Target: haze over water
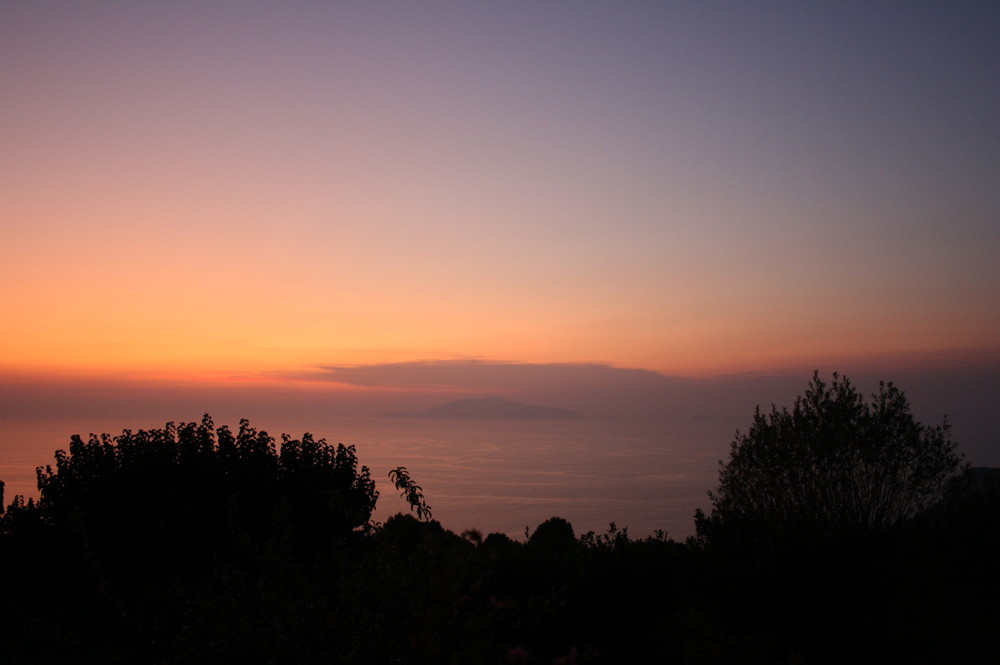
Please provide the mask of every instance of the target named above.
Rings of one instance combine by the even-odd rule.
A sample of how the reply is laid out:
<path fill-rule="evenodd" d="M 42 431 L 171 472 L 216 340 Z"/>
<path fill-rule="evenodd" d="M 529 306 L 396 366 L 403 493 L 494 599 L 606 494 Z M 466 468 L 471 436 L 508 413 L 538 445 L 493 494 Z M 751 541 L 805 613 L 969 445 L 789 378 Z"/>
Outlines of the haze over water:
<path fill-rule="evenodd" d="M 317 418 L 291 421 L 268 419 L 250 423 L 266 430 L 279 440 L 282 431 L 298 437 L 306 430 L 329 441 L 355 445 L 360 463 L 369 467 L 381 493 L 375 520 L 408 510 L 385 475 L 389 469 L 405 465 L 423 489 L 436 519 L 457 532 L 474 528 L 486 533 L 497 531 L 522 539 L 525 525 L 532 529 L 547 518 L 558 515 L 570 520 L 579 532 L 603 532 L 611 521 L 640 537 L 662 528 L 679 539 L 693 532 L 693 509 L 707 506 L 706 491 L 716 479 L 717 461 L 728 448 L 717 424 L 707 427 L 705 422 L 670 423 L 629 419 L 596 419 L 543 421 L 350 418 Z M 33 423 L 9 423 L 1 442 L 5 451 L 0 477 L 7 481 L 8 500 L 16 493 L 35 497 L 34 466 L 54 463 L 52 452 L 57 448 L 68 449 L 69 433 L 107 432 L 106 420 L 52 422 L 42 429 Z M 137 421 L 133 429 L 163 426 Z"/>

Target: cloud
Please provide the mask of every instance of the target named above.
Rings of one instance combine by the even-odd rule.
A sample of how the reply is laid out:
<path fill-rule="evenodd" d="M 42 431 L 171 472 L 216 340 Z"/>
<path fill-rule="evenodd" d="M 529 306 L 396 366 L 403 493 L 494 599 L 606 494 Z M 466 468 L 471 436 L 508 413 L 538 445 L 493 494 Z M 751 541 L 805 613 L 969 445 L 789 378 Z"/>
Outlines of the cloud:
<path fill-rule="evenodd" d="M 789 406 L 805 388 L 812 371 L 806 369 L 774 375 L 741 375 L 699 379 L 666 375 L 651 370 L 624 368 L 594 363 L 526 363 L 484 360 L 428 360 L 411 362 L 358 365 L 319 364 L 307 371 L 291 371 L 270 375 L 268 381 L 212 383 L 133 379 L 33 378 L 0 375 L 0 420 L 107 416 L 111 424 L 139 415 L 154 421 L 195 419 L 208 410 L 222 423 L 241 417 L 297 418 L 370 416 L 393 410 L 415 411 L 464 397 L 500 396 L 525 403 L 568 409 L 593 417 L 652 418 L 685 422 L 695 419 L 716 431 L 722 440 L 749 426 L 755 407 Z M 843 371 L 866 395 L 876 390 L 879 379 L 893 380 L 909 397 L 915 416 L 929 424 L 939 424 L 946 413 L 954 426 L 953 433 L 973 464 L 1000 465 L 1000 413 L 997 409 L 1000 368 L 990 365 L 895 368 L 890 370 L 853 366 L 819 368 L 827 379 L 834 369 Z"/>
<path fill-rule="evenodd" d="M 427 408 L 456 397 L 496 395 L 540 405 L 571 409 L 590 416 L 674 418 L 697 418 L 718 423 L 729 433 L 749 427 L 754 407 L 790 406 L 804 390 L 812 373 L 809 368 L 772 375 L 752 374 L 704 378 L 670 376 L 650 370 L 623 368 L 593 363 L 564 363 L 542 364 L 479 360 L 429 360 L 425 361 L 361 365 L 320 365 L 300 379 L 332 382 L 355 387 L 396 391 L 397 405 L 408 408 Z M 994 435 L 1000 428 L 1000 416 L 995 408 L 1000 372 L 997 367 L 941 363 L 937 366 L 886 369 L 861 365 L 820 368 L 825 379 L 836 369 L 849 377 L 865 395 L 875 391 L 879 380 L 892 380 L 909 396 L 915 415 L 924 422 L 938 425 L 947 414 L 954 426 L 953 434 L 975 463 L 1000 461 L 1000 444 Z"/>
<path fill-rule="evenodd" d="M 804 377 L 738 377 L 721 380 L 709 380 L 670 376 L 647 369 L 621 368 L 599 363 L 529 363 L 477 360 L 428 360 L 407 362 L 358 365 L 319 365 L 310 372 L 294 376 L 299 380 L 326 381 L 363 388 L 386 389 L 409 394 L 410 404 L 434 406 L 444 397 L 498 395 L 542 405 L 573 409 L 592 416 L 620 416 L 671 417 L 682 415 L 729 417 L 734 413 L 746 414 L 753 411 L 745 390 L 751 385 L 763 400 L 791 397 L 804 383 Z"/>
<path fill-rule="evenodd" d="M 409 389 L 471 390 L 478 391 L 515 390 L 532 390 L 544 387 L 558 387 L 587 385 L 602 386 L 660 387 L 673 384 L 681 380 L 643 369 L 624 369 L 596 363 L 562 363 L 538 364 L 473 360 L 429 360 L 394 363 L 359 365 L 322 365 L 310 376 L 315 380 L 325 380 L 357 386 Z"/>

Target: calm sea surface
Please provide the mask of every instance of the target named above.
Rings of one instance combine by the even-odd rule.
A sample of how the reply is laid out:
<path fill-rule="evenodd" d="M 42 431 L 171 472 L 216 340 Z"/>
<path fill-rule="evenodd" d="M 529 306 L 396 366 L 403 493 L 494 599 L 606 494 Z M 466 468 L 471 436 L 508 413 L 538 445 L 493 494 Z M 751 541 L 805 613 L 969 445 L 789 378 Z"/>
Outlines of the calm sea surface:
<path fill-rule="evenodd" d="M 278 419 L 252 421 L 252 425 L 279 438 L 282 431 L 297 437 L 307 431 L 330 442 L 356 445 L 360 463 L 369 467 L 380 493 L 376 520 L 408 509 L 386 476 L 389 469 L 405 465 L 422 488 L 436 520 L 456 532 L 471 528 L 523 538 L 525 525 L 532 529 L 548 517 L 557 516 L 570 520 L 578 534 L 591 530 L 603 532 L 612 520 L 635 536 L 645 536 L 659 528 L 678 540 L 692 533 L 694 509 L 708 507 L 706 492 L 716 484 L 719 460 L 727 455 L 735 424 L 697 419 L 670 422 L 615 419 L 555 420 L 463 420 L 300 417 L 286 423 Z M 163 427 L 163 422 L 82 421 L 78 419 L 46 422 L 7 420 L 0 425 L 0 478 L 6 482 L 6 502 L 16 494 L 37 496 L 34 467 L 52 462 L 54 449 L 67 448 L 70 434 L 119 433 L 124 426 L 133 429 Z M 236 429 L 239 422 L 215 421 Z"/>

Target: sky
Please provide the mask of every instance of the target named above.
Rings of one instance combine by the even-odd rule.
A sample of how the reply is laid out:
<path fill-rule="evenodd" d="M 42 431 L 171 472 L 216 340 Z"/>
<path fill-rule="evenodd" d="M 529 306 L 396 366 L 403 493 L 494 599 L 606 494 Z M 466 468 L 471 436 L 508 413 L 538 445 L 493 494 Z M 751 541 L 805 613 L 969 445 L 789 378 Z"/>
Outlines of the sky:
<path fill-rule="evenodd" d="M 470 366 L 481 378 L 446 385 L 479 394 L 543 384 L 569 389 L 580 367 L 610 395 L 623 377 L 707 382 L 733 376 L 795 376 L 801 389 L 813 369 L 887 373 L 1000 372 L 1000 18 L 995 3 L 480 2 L 33 2 L 0 2 L 0 386 L 11 410 L 29 412 L 32 396 L 141 393 L 152 396 L 214 388 L 370 397 L 441 390 L 440 371 Z M 996 382 L 979 380 L 988 400 L 998 395 Z"/>

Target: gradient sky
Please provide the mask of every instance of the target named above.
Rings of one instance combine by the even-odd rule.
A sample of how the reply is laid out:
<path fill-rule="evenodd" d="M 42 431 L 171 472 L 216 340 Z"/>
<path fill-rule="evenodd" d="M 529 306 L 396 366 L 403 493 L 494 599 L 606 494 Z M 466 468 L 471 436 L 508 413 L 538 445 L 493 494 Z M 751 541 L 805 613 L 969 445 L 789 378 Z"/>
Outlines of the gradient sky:
<path fill-rule="evenodd" d="M 574 2 L 432 3 L 42 2 L 0 3 L 0 341 L 0 373 L 17 377 L 277 378 L 328 367 L 436 360 L 530 363 L 597 363 L 683 377 L 855 363 L 998 362 L 1000 351 L 1000 15 L 995 3 L 860 3 Z"/>

